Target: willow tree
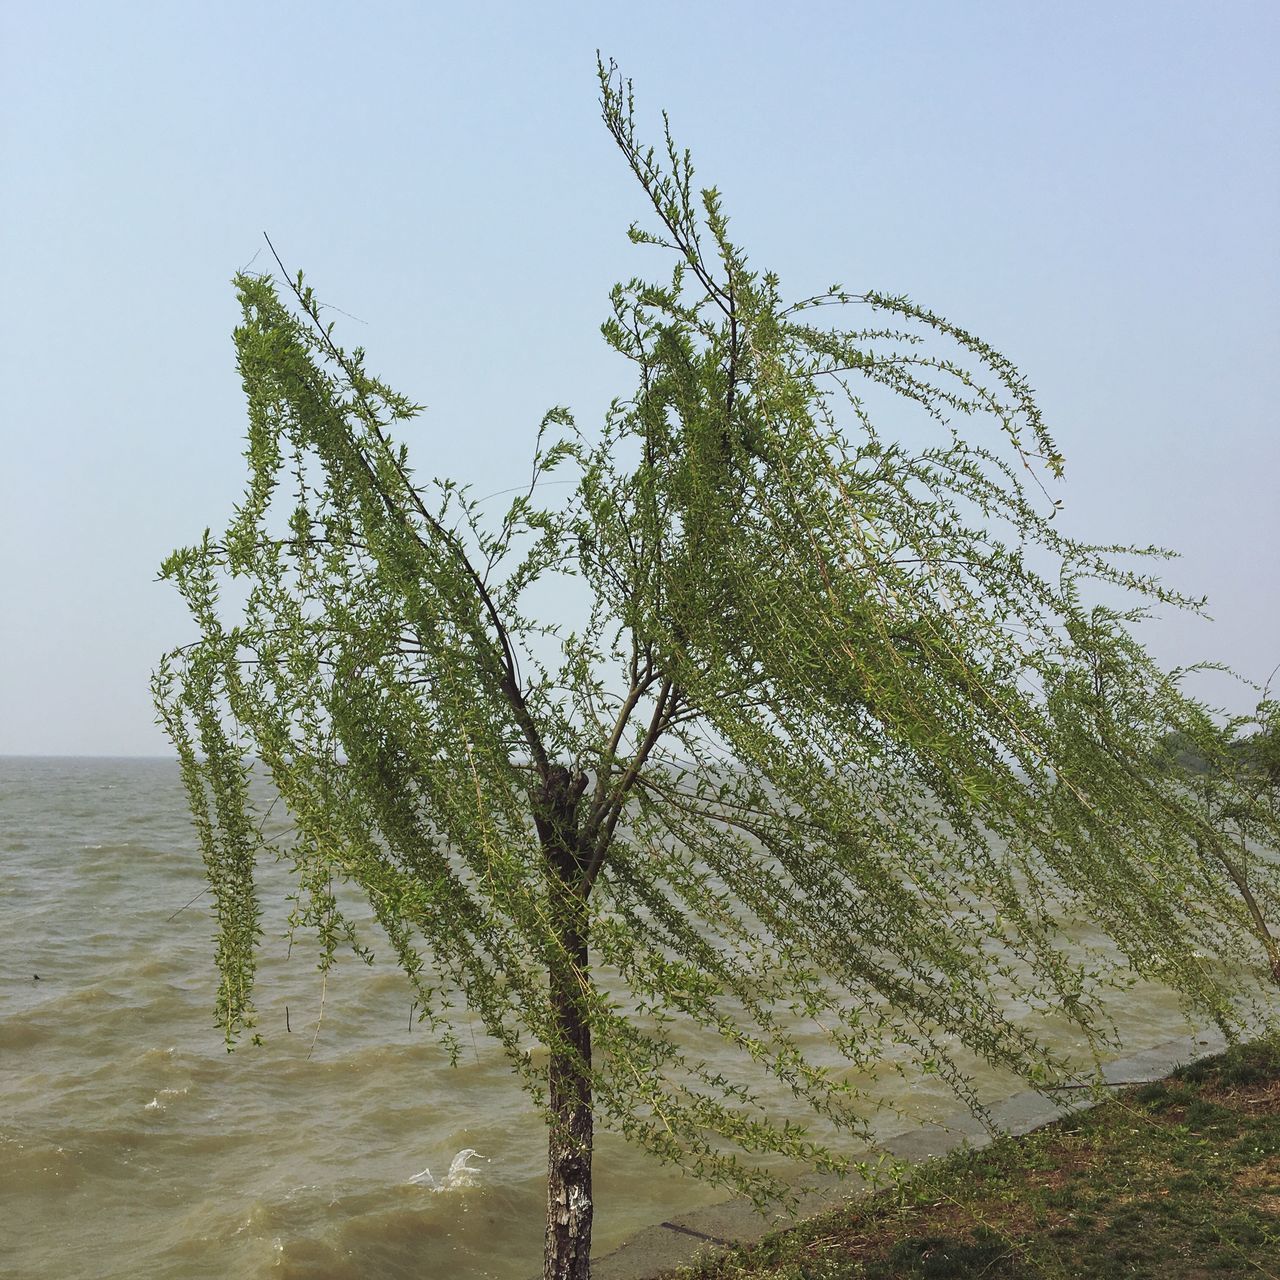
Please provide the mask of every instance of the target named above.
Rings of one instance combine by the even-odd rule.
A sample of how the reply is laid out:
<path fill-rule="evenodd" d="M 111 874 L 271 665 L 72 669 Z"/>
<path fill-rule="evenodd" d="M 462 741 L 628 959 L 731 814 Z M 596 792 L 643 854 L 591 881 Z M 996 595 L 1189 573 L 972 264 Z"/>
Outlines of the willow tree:
<path fill-rule="evenodd" d="M 590 432 L 555 408 L 538 431 L 530 483 L 498 518 L 455 481 L 420 480 L 399 437 L 418 410 L 339 344 L 305 282 L 241 274 L 235 343 L 248 404 L 248 490 L 224 534 L 172 555 L 162 570 L 188 601 L 201 638 L 166 658 L 155 677 L 161 717 L 179 752 L 217 907 L 220 1018 L 230 1037 L 254 1023 L 251 992 L 260 915 L 253 870 L 264 849 L 250 772 L 264 769 L 290 813 L 300 921 L 316 928 L 326 964 L 341 943 L 365 944 L 340 907 L 339 881 L 363 890 L 413 988 L 421 1015 L 456 1052 L 451 1018 L 469 1008 L 502 1046 L 550 1124 L 546 1276 L 589 1275 L 592 1126 L 603 1123 L 687 1171 L 762 1199 L 778 1189 L 760 1155 L 842 1169 L 838 1146 L 768 1114 L 764 1084 L 781 1082 L 838 1133 L 866 1134 L 870 1107 L 849 1070 L 905 1053 L 970 1098 L 961 1051 L 1043 1082 L 1053 1065 L 1025 1010 L 1063 1010 L 1093 1039 L 1106 1035 L 1103 962 L 1069 954 L 1054 923 L 1062 911 L 1089 917 L 1111 937 L 1118 965 L 1171 983 L 1199 1011 L 1230 1027 L 1240 992 L 1268 956 L 1217 848 L 1218 830 L 1159 748 L 1170 733 L 1208 734 L 1206 713 L 1147 659 L 1115 603 L 1184 605 L 1117 547 L 1086 545 L 1061 533 L 1045 490 L 1063 467 L 1028 385 L 1012 364 L 978 337 L 902 297 L 837 289 L 790 303 L 730 238 L 718 193 L 695 188 L 688 153 L 638 142 L 629 86 L 601 68 L 603 118 L 648 203 L 653 224 L 630 237 L 667 255 L 670 276 L 615 287 L 603 337 L 634 369 L 635 385 Z M 1256 899 L 1274 906 L 1274 819 L 1258 808 L 1241 849 Z M 732 1079 L 689 1048 L 688 1028 L 711 1030 L 743 1055 Z M 821 1062 L 800 1052 L 799 1028 L 827 1037 Z M 537 598 L 564 600 L 557 619 L 537 609 Z"/>

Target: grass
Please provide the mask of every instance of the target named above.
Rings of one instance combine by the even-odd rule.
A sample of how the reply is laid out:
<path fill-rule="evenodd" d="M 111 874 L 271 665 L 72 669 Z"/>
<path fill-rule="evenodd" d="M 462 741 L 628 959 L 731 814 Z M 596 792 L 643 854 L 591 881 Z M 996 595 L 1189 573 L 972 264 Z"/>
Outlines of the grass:
<path fill-rule="evenodd" d="M 1162 1082 L 1126 1090 L 1113 1099 L 1019 1139 L 1005 1138 L 978 1152 L 963 1151 L 921 1167 L 909 1184 L 891 1193 L 866 1198 L 677 1274 L 700 1280 L 1118 1280 L 1224 1280 L 1228 1277 L 1280 1277 L 1280 1042 L 1264 1040 L 1178 1070 Z"/>

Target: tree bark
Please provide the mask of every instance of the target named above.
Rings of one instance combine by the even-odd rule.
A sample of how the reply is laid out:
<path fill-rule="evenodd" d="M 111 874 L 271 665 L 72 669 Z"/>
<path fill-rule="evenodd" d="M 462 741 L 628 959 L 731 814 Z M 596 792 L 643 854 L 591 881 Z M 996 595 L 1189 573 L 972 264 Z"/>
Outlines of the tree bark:
<path fill-rule="evenodd" d="M 588 888 L 582 875 L 584 862 L 578 841 L 577 806 L 586 778 L 571 779 L 555 765 L 544 789 L 545 805 L 537 823 L 547 867 L 548 903 L 562 954 L 551 961 L 548 977 L 552 1024 L 548 1077 L 550 1120 L 548 1153 L 547 1214 L 544 1257 L 544 1280 L 589 1280 L 593 1210 L 592 1181 L 593 1115 L 592 1111 L 590 1023 L 584 1003 L 589 964 Z"/>
<path fill-rule="evenodd" d="M 552 1047 L 549 1068 L 549 1096 L 551 1116 L 548 1153 L 548 1186 L 544 1268 L 544 1280 L 589 1280 L 591 1235 L 593 1211 L 592 1170 L 593 1115 L 589 1069 L 591 1052 L 590 1025 L 582 1013 L 578 992 L 565 990 L 567 974 L 552 972 L 553 1007 L 559 1044 Z M 568 939 L 575 966 L 585 969 L 588 955 L 585 934 Z"/>

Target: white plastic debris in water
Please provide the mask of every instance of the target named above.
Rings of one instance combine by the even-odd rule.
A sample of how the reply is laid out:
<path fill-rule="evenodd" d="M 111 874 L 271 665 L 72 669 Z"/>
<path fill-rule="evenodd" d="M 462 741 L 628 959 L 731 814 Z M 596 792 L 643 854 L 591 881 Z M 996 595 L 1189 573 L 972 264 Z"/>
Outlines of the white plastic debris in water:
<path fill-rule="evenodd" d="M 454 1157 L 447 1174 L 438 1183 L 428 1168 L 407 1179 L 410 1184 L 427 1186 L 436 1192 L 477 1185 L 476 1175 L 480 1171 L 471 1167 L 468 1162 L 473 1158 L 483 1159 L 475 1149 L 467 1148 L 458 1152 Z"/>

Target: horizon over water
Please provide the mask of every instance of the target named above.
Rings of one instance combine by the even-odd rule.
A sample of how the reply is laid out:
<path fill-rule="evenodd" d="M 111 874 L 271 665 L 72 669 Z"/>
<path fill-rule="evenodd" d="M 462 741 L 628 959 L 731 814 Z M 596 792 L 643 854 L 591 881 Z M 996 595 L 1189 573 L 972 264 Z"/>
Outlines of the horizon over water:
<path fill-rule="evenodd" d="M 284 935 L 286 868 L 262 866 L 264 932 L 257 990 L 261 1047 L 246 1039 L 229 1055 L 214 1021 L 214 945 L 203 868 L 174 757 L 0 756 L 0 935 L 4 941 L 0 988 L 0 1274 L 11 1280 L 44 1277 L 292 1277 L 327 1280 L 448 1274 L 454 1280 L 525 1280 L 540 1271 L 545 1205 L 545 1129 L 499 1049 L 475 1023 L 457 1068 L 428 1032 L 412 1023 L 412 995 L 376 931 L 364 934 L 379 956 L 372 968 L 343 953 L 323 987 L 310 939 L 300 934 L 290 958 Z M 638 1229 L 727 1195 L 682 1176 L 607 1133 L 597 1136 L 595 1253 L 609 1252 Z M 1171 994 L 1146 986 L 1116 1001 L 1128 1052 L 1166 1040 L 1189 1027 Z M 889 1070 L 882 1089 L 927 1119 L 955 1112 L 951 1096 L 937 1081 L 895 1082 Z M 988 1100 L 1010 1092 L 1012 1084 L 989 1073 L 974 1077 Z M 711 1044 L 707 1058 L 729 1072 L 741 1059 Z"/>

